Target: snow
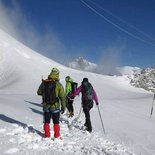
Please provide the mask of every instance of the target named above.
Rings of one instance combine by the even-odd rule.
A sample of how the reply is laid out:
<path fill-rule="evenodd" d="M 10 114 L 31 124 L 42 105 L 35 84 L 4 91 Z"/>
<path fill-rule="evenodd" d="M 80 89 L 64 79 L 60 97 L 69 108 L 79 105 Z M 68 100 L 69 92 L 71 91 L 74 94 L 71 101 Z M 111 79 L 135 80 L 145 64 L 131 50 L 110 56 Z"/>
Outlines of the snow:
<path fill-rule="evenodd" d="M 75 59 L 75 61 L 65 63 L 65 66 L 75 69 L 82 70 L 82 71 L 86 71 L 90 72 L 95 73 L 106 75 L 126 75 L 130 77 L 132 77 L 136 71 L 136 73 L 138 73 L 142 70 L 141 69 L 137 67 L 126 66 L 120 67 L 112 67 L 112 68 L 110 66 L 109 70 L 110 68 L 112 69 L 111 71 L 106 69 L 106 66 L 102 64 L 103 65 L 99 64 L 95 64 L 88 61 L 82 57 L 78 57 L 80 58 Z"/>
<path fill-rule="evenodd" d="M 1 30 L 0 31 L 0 108 L 0 154 L 3 155 L 7 154 L 26 155 L 49 155 L 53 154 L 58 155 L 62 154 L 67 155 L 75 154 L 79 155 L 100 155 L 155 155 L 155 114 L 153 113 L 152 118 L 149 117 L 153 98 L 153 94 L 142 89 L 131 86 L 127 76 L 107 76 L 86 72 L 76 70 L 68 68 L 33 51 L 16 40 Z M 83 112 L 81 112 L 79 117 L 81 97 L 77 96 L 74 103 L 75 113 L 74 118 L 70 119 L 64 114 L 60 118 L 61 134 L 64 140 L 54 140 L 43 138 L 43 117 L 42 112 L 41 97 L 37 96 L 36 92 L 41 81 L 42 75 L 45 79 L 50 72 L 52 67 L 57 67 L 60 71 L 61 82 L 65 87 L 65 76 L 69 75 L 80 84 L 83 78 L 84 77 L 88 77 L 90 82 L 92 83 L 97 93 L 99 100 L 99 109 L 100 109 L 106 133 L 104 136 L 97 106 L 95 104 L 91 112 L 91 116 L 93 131 L 91 134 L 83 130 L 84 118 L 85 118 Z M 53 131 L 52 122 L 51 123 L 51 133 L 53 136 Z"/>
<path fill-rule="evenodd" d="M 137 67 L 125 66 L 123 67 L 117 67 L 117 69 L 119 72 L 120 73 L 122 74 L 120 75 L 127 75 L 131 76 L 136 72 L 141 70 L 141 69 Z"/>
<path fill-rule="evenodd" d="M 84 71 L 88 71 L 97 73 L 98 65 L 90 62 L 83 58 L 84 57 L 80 57 L 75 60 L 76 61 L 68 62 L 64 65 L 66 66 L 74 69 L 76 69 Z"/>

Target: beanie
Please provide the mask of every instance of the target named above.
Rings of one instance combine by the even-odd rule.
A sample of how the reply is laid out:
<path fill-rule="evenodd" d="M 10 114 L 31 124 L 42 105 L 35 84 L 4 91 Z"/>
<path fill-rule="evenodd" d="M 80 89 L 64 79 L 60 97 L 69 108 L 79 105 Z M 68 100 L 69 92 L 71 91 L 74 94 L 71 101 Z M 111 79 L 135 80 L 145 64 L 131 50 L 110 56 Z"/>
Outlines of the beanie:
<path fill-rule="evenodd" d="M 83 81 L 81 82 L 88 82 L 88 78 L 83 78 Z"/>
<path fill-rule="evenodd" d="M 59 70 L 56 68 L 52 68 L 52 70 L 49 76 L 49 78 L 50 78 L 54 79 L 59 80 Z"/>
<path fill-rule="evenodd" d="M 65 79 L 67 82 L 70 78 L 70 76 L 66 76 Z"/>

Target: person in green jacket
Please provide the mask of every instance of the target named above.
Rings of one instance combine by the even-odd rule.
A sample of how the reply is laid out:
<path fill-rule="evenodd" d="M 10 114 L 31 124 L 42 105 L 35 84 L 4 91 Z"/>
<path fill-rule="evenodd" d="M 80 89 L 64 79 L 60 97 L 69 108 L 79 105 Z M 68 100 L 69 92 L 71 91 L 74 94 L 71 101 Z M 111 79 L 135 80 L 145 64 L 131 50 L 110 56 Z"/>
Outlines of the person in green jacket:
<path fill-rule="evenodd" d="M 72 93 L 72 87 L 73 79 L 69 76 L 68 76 L 65 78 L 66 84 L 65 94 L 66 98 L 66 103 L 68 111 L 69 112 L 68 117 L 73 117 L 74 115 L 74 110 L 73 105 L 74 97 L 69 97 L 69 94 Z"/>
<path fill-rule="evenodd" d="M 52 117 L 53 122 L 54 138 L 60 138 L 61 140 L 60 131 L 60 124 L 59 126 L 60 113 L 64 113 L 66 106 L 65 96 L 64 91 L 63 85 L 59 82 L 59 70 L 56 68 L 52 68 L 52 70 L 48 77 L 48 79 L 44 80 L 42 80 L 42 82 L 39 87 L 37 93 L 38 95 L 42 96 L 43 102 L 44 121 L 44 127 L 45 137 L 49 138 L 51 136 L 50 133 L 50 121 Z"/>

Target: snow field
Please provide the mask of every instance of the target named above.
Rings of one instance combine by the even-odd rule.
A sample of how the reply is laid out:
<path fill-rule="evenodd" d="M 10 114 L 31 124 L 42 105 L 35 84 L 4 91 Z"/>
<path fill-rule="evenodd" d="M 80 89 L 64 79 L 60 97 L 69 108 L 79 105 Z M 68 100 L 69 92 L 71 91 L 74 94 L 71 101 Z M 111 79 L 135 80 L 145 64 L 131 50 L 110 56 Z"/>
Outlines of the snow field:
<path fill-rule="evenodd" d="M 12 124 L 10 128 L 7 129 L 5 128 L 0 129 L 0 137 L 5 136 L 8 140 L 7 144 L 8 143 L 10 143 L 17 147 L 12 147 L 4 151 L 4 154 L 18 154 L 18 153 L 27 151 L 28 152 L 36 151 L 35 153 L 39 152 L 54 151 L 67 152 L 70 154 L 79 154 L 83 155 L 87 154 L 94 155 L 101 154 L 106 155 L 110 154 L 111 155 L 133 155 L 135 154 L 129 151 L 125 147 L 120 144 L 116 144 L 107 140 L 106 141 L 106 137 L 103 137 L 96 132 L 88 133 L 85 131 L 80 130 L 80 126 L 82 125 L 81 121 L 77 122 L 73 125 L 71 129 L 68 128 L 68 124 L 67 123 L 62 121 L 60 124 L 61 128 L 61 134 L 63 138 L 63 140 L 61 140 L 57 139 L 53 141 L 53 140 L 46 138 L 44 138 L 37 133 L 36 132 L 31 125 L 26 127 L 20 126 L 22 125 Z M 51 126 L 51 135 L 53 135 L 52 124 Z M 62 119 L 67 119 L 63 115 Z M 42 128 L 42 126 L 39 127 Z"/>

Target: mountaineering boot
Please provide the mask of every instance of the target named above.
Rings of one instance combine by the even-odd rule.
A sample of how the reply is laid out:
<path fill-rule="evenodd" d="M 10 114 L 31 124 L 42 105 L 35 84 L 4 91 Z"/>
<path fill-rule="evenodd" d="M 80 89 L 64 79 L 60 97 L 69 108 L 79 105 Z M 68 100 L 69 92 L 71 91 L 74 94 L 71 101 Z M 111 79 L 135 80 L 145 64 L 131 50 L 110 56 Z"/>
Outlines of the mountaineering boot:
<path fill-rule="evenodd" d="M 85 121 L 83 129 L 87 130 L 90 134 L 92 131 L 92 126 L 90 120 L 88 121 L 87 119 L 86 122 Z"/>
<path fill-rule="evenodd" d="M 92 132 L 92 128 L 91 124 L 89 124 L 86 129 L 90 134 Z"/>
<path fill-rule="evenodd" d="M 50 136 L 50 127 L 49 123 L 45 123 L 44 125 L 45 137 L 45 138 L 49 138 Z"/>
<path fill-rule="evenodd" d="M 58 124 L 54 124 L 53 128 L 54 130 L 54 137 L 56 138 L 60 138 L 61 140 L 60 131 L 60 125 Z"/>

